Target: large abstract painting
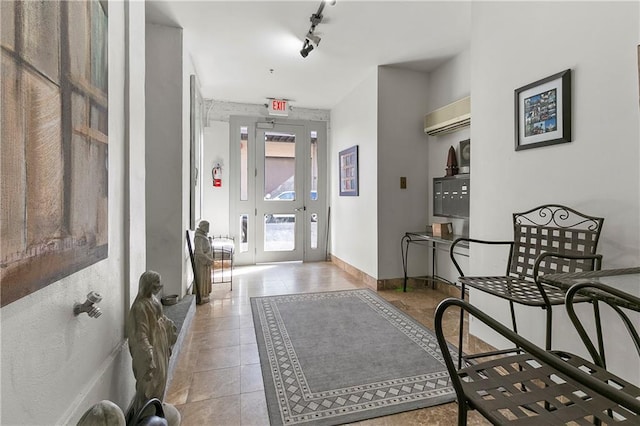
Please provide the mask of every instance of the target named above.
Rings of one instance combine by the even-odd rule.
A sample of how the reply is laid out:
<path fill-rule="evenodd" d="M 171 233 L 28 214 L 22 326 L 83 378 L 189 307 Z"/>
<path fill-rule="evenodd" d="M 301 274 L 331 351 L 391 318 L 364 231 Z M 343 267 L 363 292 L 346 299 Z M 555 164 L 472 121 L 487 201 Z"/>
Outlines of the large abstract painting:
<path fill-rule="evenodd" d="M 0 5 L 1 54 L 0 249 L 0 291 L 1 307 L 11 303 L 108 256 L 108 92 L 107 3 L 94 0 L 80 1 L 2 1 Z"/>

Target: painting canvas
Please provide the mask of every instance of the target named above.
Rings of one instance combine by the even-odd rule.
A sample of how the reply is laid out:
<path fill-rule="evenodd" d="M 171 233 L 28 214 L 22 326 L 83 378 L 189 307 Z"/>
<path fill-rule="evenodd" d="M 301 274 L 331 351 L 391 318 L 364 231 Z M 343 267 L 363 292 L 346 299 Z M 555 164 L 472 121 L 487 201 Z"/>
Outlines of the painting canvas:
<path fill-rule="evenodd" d="M 340 177 L 339 175 L 340 185 L 340 196 L 359 196 L 358 167 L 358 147 L 357 145 L 339 152 L 339 157 Z"/>
<path fill-rule="evenodd" d="M 0 251 L 0 299 L 3 307 L 108 256 L 108 60 L 107 40 L 108 18 L 107 2 L 89 0 L 72 2 L 44 1 L 0 1 L 1 86 Z"/>

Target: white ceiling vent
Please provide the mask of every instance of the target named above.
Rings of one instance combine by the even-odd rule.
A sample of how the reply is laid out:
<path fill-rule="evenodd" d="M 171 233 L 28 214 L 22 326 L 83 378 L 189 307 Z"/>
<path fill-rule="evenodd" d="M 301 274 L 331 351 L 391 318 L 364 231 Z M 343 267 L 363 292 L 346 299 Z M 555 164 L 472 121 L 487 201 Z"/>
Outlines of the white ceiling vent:
<path fill-rule="evenodd" d="M 470 125 L 471 118 L 470 113 L 470 95 L 425 115 L 424 122 L 424 132 L 431 136 L 453 132 Z"/>

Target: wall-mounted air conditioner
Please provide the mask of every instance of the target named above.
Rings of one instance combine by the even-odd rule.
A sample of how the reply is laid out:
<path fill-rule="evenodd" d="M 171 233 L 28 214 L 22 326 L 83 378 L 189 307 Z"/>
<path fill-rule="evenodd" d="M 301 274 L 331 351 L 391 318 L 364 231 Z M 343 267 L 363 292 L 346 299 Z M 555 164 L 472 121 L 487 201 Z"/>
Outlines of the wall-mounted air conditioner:
<path fill-rule="evenodd" d="M 450 133 L 470 125 L 471 118 L 470 113 L 470 95 L 425 115 L 424 122 L 424 132 L 431 136 L 436 135 Z"/>

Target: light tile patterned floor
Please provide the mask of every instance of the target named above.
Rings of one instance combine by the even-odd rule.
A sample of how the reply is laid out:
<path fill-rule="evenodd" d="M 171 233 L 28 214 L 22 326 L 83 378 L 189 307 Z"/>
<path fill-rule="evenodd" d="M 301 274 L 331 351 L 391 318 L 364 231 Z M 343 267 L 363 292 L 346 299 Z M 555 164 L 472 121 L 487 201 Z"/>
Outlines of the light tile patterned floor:
<path fill-rule="evenodd" d="M 215 284 L 210 303 L 198 306 L 192 326 L 187 335 L 165 401 L 175 405 L 181 413 L 183 426 L 218 425 L 222 426 L 243 425 L 265 426 L 269 424 L 249 297 L 257 296 L 365 288 L 365 284 L 330 263 L 315 263 L 290 263 L 236 267 L 234 271 L 233 291 L 229 291 L 229 284 Z M 438 302 L 447 296 L 444 292 L 423 288 L 404 293 L 394 290 L 378 291 L 379 294 L 429 328 L 433 330 L 433 315 Z M 457 421 L 457 404 L 452 403 L 359 422 L 359 426 L 425 425 L 437 426 L 455 425 Z M 451 308 L 444 319 L 447 338 L 455 344 L 457 340 L 458 314 Z M 473 411 L 469 417 L 469 426 L 490 424 Z M 473 338 L 465 338 L 465 350 L 484 347 L 483 343 Z"/>

